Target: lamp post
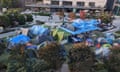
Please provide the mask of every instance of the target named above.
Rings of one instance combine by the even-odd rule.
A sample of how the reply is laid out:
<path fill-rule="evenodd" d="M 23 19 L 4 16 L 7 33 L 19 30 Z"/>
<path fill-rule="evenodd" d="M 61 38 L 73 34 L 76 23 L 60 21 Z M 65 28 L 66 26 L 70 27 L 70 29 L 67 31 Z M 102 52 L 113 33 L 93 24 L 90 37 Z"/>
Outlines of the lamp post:
<path fill-rule="evenodd" d="M 120 7 L 118 6 L 117 10 L 116 15 L 120 15 L 119 14 Z"/>
<path fill-rule="evenodd" d="M 63 6 L 63 26 L 64 24 L 64 4 Z"/>
<path fill-rule="evenodd" d="M 61 4 L 62 8 L 63 16 L 62 25 L 64 25 L 64 8 L 63 1 L 65 0 L 59 0 L 63 3 Z"/>

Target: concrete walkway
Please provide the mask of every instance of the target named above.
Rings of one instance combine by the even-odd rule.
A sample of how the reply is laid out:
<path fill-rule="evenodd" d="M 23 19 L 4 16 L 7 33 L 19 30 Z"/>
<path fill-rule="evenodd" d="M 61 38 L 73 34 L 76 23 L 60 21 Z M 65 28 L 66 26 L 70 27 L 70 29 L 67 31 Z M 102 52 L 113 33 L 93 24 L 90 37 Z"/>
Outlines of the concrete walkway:
<path fill-rule="evenodd" d="M 61 67 L 61 72 L 70 72 L 69 69 L 69 68 L 68 64 L 63 64 L 62 69 Z"/>

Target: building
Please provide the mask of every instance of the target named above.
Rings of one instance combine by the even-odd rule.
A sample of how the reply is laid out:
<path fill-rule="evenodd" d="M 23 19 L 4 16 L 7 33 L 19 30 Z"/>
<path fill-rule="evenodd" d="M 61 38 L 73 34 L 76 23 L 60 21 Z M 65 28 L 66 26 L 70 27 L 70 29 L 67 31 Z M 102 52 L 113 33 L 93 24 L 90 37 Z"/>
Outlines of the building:
<path fill-rule="evenodd" d="M 113 8 L 114 8 L 113 11 L 114 14 L 116 15 L 120 15 L 120 0 L 115 0 Z"/>
<path fill-rule="evenodd" d="M 34 4 L 26 4 L 25 6 L 30 8 L 34 8 L 45 9 L 49 10 L 53 12 L 55 11 L 59 11 L 63 10 L 68 12 L 69 11 L 79 12 L 77 11 L 81 10 L 103 10 L 106 4 L 107 0 L 40 0 L 38 1 Z"/>
<path fill-rule="evenodd" d="M 36 2 L 36 0 L 18 0 L 19 2 L 19 6 L 21 7 L 25 7 L 25 5 L 31 4 L 35 4 Z"/>
<path fill-rule="evenodd" d="M 107 0 L 105 8 L 106 8 L 106 11 L 113 11 L 115 2 L 115 0 Z"/>

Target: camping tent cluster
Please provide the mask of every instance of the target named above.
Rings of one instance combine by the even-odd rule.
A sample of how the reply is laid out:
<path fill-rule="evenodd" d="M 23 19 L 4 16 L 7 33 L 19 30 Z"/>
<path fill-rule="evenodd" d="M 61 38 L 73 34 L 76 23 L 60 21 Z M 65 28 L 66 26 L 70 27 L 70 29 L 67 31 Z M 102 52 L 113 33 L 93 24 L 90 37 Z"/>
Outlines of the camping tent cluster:
<path fill-rule="evenodd" d="M 30 28 L 29 29 L 27 33 L 27 35 L 22 34 L 22 32 L 16 36 L 9 39 L 8 42 L 8 49 L 10 49 L 17 45 L 22 44 L 27 45 L 25 46 L 30 45 L 29 47 L 34 45 L 31 44 L 34 42 L 34 44 L 39 44 L 43 42 L 48 40 L 48 41 L 52 40 L 52 39 L 49 34 L 49 29 L 47 28 L 45 28 L 39 25 L 35 25 Z M 34 48 L 36 48 L 35 46 Z M 23 32 L 24 34 L 24 31 Z M 32 41 L 33 40 L 35 41 Z"/>

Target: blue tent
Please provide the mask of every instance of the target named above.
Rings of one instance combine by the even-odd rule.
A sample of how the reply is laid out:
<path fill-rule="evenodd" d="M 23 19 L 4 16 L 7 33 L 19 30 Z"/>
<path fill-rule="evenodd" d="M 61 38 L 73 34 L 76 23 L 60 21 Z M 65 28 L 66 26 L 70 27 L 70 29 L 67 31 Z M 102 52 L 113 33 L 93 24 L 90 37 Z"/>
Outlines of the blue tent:
<path fill-rule="evenodd" d="M 43 27 L 39 25 L 35 25 L 31 27 L 30 30 L 33 35 L 39 35 L 42 34 L 40 35 L 45 34 L 43 33 L 49 29 Z"/>
<path fill-rule="evenodd" d="M 115 36 L 111 33 L 106 33 L 105 36 L 108 43 L 113 44 L 114 39 L 115 41 Z"/>
<path fill-rule="evenodd" d="M 30 38 L 27 36 L 21 34 L 21 35 L 16 36 L 12 38 L 10 38 L 9 42 L 14 45 L 17 44 L 24 44 L 30 41 Z"/>

